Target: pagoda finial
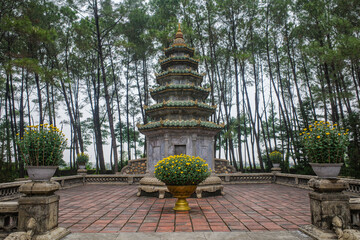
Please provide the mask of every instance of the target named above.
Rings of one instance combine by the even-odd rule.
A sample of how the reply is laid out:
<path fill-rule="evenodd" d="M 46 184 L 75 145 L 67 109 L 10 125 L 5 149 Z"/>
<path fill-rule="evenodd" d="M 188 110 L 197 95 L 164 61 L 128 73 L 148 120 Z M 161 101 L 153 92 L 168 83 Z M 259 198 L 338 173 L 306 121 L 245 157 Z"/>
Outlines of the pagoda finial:
<path fill-rule="evenodd" d="M 181 26 L 179 22 L 178 24 L 178 30 L 177 31 L 175 39 L 176 38 L 183 38 L 183 34 L 181 30 Z"/>

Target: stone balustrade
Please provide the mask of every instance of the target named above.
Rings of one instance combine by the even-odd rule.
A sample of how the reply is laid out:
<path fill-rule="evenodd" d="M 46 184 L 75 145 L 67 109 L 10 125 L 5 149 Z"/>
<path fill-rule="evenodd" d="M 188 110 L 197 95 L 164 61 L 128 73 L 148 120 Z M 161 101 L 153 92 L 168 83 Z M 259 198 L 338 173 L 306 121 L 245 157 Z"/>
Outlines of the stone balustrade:
<path fill-rule="evenodd" d="M 1 183 L 0 186 L 0 201 L 5 201 L 19 198 L 22 195 L 18 192 L 18 188 L 19 188 L 21 184 L 31 181 L 29 180 L 25 181 L 19 181 L 7 183 Z"/>
<path fill-rule="evenodd" d="M 232 184 L 255 183 L 273 183 L 296 187 L 298 188 L 309 189 L 308 181 L 315 176 L 291 174 L 280 173 L 231 173 L 227 174 L 217 174 L 223 182 L 223 184 Z M 114 174 L 110 175 L 78 175 L 52 178 L 52 180 L 58 182 L 62 189 L 87 184 L 96 184 L 100 183 L 107 184 L 138 184 L 141 179 L 144 175 L 142 174 Z M 22 195 L 17 191 L 20 185 L 30 181 L 16 181 L 18 182 L 4 183 L 0 184 L 0 201 L 5 201 L 18 198 Z M 360 196 L 360 180 L 355 179 L 341 178 L 349 183 L 349 188 L 345 192 L 349 195 L 354 197 L 356 196 Z"/>

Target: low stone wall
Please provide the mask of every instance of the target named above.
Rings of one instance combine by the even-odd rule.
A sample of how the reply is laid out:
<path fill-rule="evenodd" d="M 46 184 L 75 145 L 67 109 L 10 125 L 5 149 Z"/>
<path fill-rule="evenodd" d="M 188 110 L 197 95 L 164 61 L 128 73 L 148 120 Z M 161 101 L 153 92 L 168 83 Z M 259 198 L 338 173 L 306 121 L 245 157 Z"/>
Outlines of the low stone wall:
<path fill-rule="evenodd" d="M 0 201 L 5 201 L 19 198 L 21 195 L 18 191 L 18 189 L 22 183 L 30 182 L 30 180 L 26 180 L 28 181 L 19 181 L 7 183 L 1 183 L 0 186 Z"/>
<path fill-rule="evenodd" d="M 236 184 L 259 183 L 274 183 L 294 187 L 306 189 L 310 189 L 308 185 L 308 181 L 316 176 L 279 173 L 231 173 L 227 174 L 218 174 L 224 185 L 225 184 Z M 88 184 L 138 184 L 140 180 L 144 177 L 144 174 L 120 174 L 98 175 L 78 175 L 62 177 L 55 177 L 51 180 L 58 182 L 63 190 L 70 187 Z M 20 185 L 30 181 L 16 181 L 18 182 L 4 183 L 0 184 L 0 202 L 18 198 L 22 195 L 17 191 Z M 360 197 L 360 180 L 356 179 L 341 178 L 349 183 L 349 187 L 345 192 L 349 195 L 355 197 Z"/>
<path fill-rule="evenodd" d="M 144 174 L 146 173 L 147 163 L 146 164 L 147 160 L 146 158 L 139 158 L 141 159 L 137 159 L 131 160 L 129 161 L 127 166 L 126 166 L 121 170 L 120 174 Z"/>
<path fill-rule="evenodd" d="M 235 173 L 237 172 L 234 166 L 230 165 L 230 164 L 229 160 L 224 159 L 220 159 L 216 158 L 214 159 L 215 165 L 215 173 L 218 174 L 222 174 Z"/>

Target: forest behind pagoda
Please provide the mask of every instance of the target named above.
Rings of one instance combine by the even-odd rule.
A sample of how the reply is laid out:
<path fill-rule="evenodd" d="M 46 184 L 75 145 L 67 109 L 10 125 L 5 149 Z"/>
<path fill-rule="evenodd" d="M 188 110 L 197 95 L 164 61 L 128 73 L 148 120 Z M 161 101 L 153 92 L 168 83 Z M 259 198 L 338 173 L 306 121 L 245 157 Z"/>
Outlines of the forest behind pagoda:
<path fill-rule="evenodd" d="M 360 5 L 357 0 L 264 0 L 260 1 L 216 0 L 201 1 L 193 0 L 132 0 L 116 1 L 80 0 L 58 1 L 23 0 L 1 0 L 0 5 L 0 168 L 1 180 L 24 176 L 24 165 L 15 142 L 16 136 L 22 137 L 26 126 L 46 123 L 69 129 L 68 140 L 69 150 L 64 158 L 69 168 L 76 168 L 75 157 L 77 153 L 94 151 L 97 170 L 104 172 L 107 163 L 113 171 L 118 171 L 127 160 L 146 156 L 145 141 L 136 128 L 136 122 L 148 122 L 143 106 L 151 105 L 150 89 L 155 87 L 155 73 L 161 70 L 157 61 L 161 56 L 163 48 L 169 46 L 180 21 L 186 42 L 196 49 L 197 57 L 201 59 L 200 72 L 205 72 L 204 85 L 212 89 L 208 100 L 209 104 L 218 106 L 218 111 L 210 119 L 226 126 L 216 139 L 216 157 L 228 159 L 239 171 L 266 171 L 269 167 L 269 154 L 276 149 L 284 154 L 283 171 L 289 171 L 289 164 L 297 173 L 310 173 L 299 134 L 308 125 L 321 120 L 339 124 L 349 130 L 351 143 L 343 174 L 359 177 L 360 171 L 360 111 Z M 111 151 L 104 151 L 104 145 L 111 145 Z"/>

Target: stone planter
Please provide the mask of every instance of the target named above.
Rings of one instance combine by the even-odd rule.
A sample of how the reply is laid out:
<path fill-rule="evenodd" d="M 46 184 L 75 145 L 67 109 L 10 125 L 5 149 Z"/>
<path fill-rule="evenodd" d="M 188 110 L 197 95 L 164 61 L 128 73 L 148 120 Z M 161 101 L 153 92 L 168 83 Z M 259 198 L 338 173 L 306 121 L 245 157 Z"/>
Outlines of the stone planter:
<path fill-rule="evenodd" d="M 341 168 L 341 165 L 342 167 L 343 163 L 310 163 L 311 166 L 316 175 L 320 178 L 336 179 L 340 172 Z"/>
<path fill-rule="evenodd" d="M 27 172 L 30 179 L 34 181 L 50 181 L 51 177 L 54 175 L 58 166 L 27 166 Z"/>
<path fill-rule="evenodd" d="M 175 206 L 173 209 L 177 211 L 187 211 L 191 209 L 188 205 L 188 203 L 186 200 L 186 198 L 190 197 L 192 193 L 194 193 L 197 187 L 197 185 L 189 185 L 179 186 L 171 185 L 167 185 L 169 192 L 173 194 L 173 197 L 178 198 L 177 203 L 176 201 Z"/>
<path fill-rule="evenodd" d="M 273 168 L 280 168 L 280 163 L 273 163 Z"/>
<path fill-rule="evenodd" d="M 79 169 L 86 169 L 86 165 L 85 164 L 81 165 L 83 164 L 80 164 L 78 165 Z"/>

